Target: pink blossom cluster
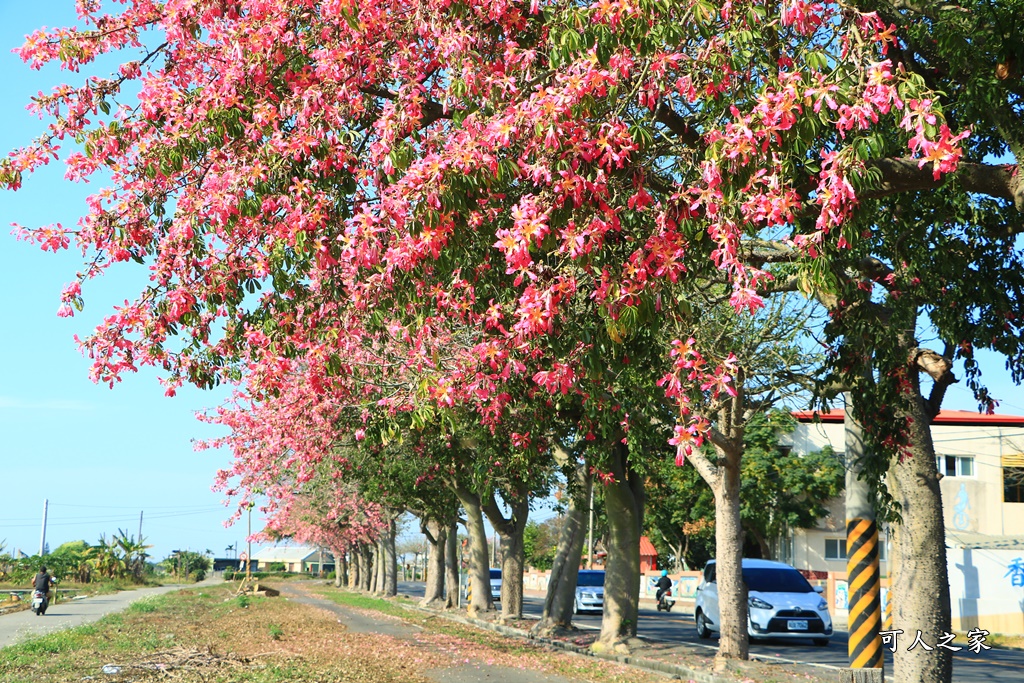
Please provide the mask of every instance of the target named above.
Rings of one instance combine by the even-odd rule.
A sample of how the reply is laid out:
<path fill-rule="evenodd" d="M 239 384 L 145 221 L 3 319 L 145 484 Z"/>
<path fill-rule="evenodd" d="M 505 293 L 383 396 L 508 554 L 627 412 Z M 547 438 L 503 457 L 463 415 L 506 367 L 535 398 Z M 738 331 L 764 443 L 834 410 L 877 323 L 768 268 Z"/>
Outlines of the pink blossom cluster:
<path fill-rule="evenodd" d="M 696 279 L 709 276 L 726 282 L 735 311 L 755 314 L 771 277 L 744 246 L 753 237 L 785 235 L 814 259 L 828 240 L 845 247 L 842 228 L 858 208 L 853 179 L 865 169 L 855 142 L 877 130 L 903 131 L 909 153 L 938 178 L 956 169 L 968 131 L 950 131 L 934 99 L 887 58 L 893 27 L 837 3 L 786 0 L 773 9 L 761 3 L 725 2 L 709 13 L 703 4 L 602 0 L 588 4 L 550 2 L 354 0 L 122 0 L 110 14 L 92 0 L 77 6 L 85 28 L 43 30 L 28 37 L 19 54 L 34 69 L 54 61 L 72 73 L 88 68 L 103 54 L 127 55 L 115 74 L 38 95 L 33 108 L 48 123 L 39 139 L 0 162 L 0 182 L 15 190 L 25 174 L 61 157 L 69 180 L 104 179 L 76 227 L 17 228 L 16 233 L 46 250 L 80 248 L 88 264 L 62 297 L 61 316 L 81 304 L 79 283 L 119 263 L 142 260 L 149 268 L 149 288 L 117 307 L 83 343 L 95 380 L 113 384 L 145 364 L 162 370 L 169 394 L 186 381 L 206 386 L 243 372 L 238 405 L 216 416 L 236 434 L 223 442 L 241 458 L 230 474 L 249 492 L 279 480 L 309 482 L 340 439 L 367 440 L 367 420 L 335 426 L 356 407 L 380 413 L 465 410 L 493 428 L 523 400 L 614 394 L 614 379 L 584 370 L 579 347 L 567 354 L 558 339 L 587 312 L 588 350 L 599 337 L 612 355 L 628 335 L 624 316 L 646 306 L 665 318 L 677 314 L 666 303 Z M 659 383 L 681 407 L 674 443 L 698 444 L 707 428 L 686 401 L 734 392 L 734 358 L 711 361 L 678 339 L 664 354 L 671 367 Z M 776 48 L 743 72 L 732 57 L 743 34 L 777 33 Z M 796 218 L 811 210 L 818 216 L 812 233 L 799 233 Z M 678 44 L 651 45 L 661 26 L 672 27 Z M 591 25 L 615 39 L 599 45 L 582 39 Z"/>

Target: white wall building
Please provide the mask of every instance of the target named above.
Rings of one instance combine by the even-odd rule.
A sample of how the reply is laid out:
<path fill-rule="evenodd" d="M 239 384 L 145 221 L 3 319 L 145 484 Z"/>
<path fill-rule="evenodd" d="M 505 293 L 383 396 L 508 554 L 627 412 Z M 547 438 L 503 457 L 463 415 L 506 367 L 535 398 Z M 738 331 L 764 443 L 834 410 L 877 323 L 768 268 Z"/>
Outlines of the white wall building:
<path fill-rule="evenodd" d="M 979 625 L 993 632 L 1024 633 L 1024 453 L 1024 416 L 984 415 L 966 411 L 942 411 L 932 424 L 932 435 L 936 450 L 945 521 L 954 627 L 967 629 Z M 846 538 L 844 500 L 840 497 L 829 505 L 831 512 L 814 529 L 796 530 L 780 542 L 779 557 L 805 571 L 842 573 L 846 571 Z M 843 410 L 834 410 L 829 414 L 800 411 L 793 413 L 800 423 L 787 441 L 797 454 L 817 451 L 829 446 L 840 456 L 844 450 Z M 881 575 L 888 576 L 884 530 L 880 535 Z M 1019 599 L 1006 601 L 1012 593 Z"/>

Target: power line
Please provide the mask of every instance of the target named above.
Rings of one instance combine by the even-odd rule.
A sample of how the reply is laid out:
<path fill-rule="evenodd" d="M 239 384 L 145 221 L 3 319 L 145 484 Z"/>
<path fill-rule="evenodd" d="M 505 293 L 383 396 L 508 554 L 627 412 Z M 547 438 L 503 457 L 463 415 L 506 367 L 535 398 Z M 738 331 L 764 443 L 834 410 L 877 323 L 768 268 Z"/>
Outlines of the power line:
<path fill-rule="evenodd" d="M 154 510 L 166 509 L 181 510 L 185 510 L 210 507 L 210 504 L 201 505 L 185 506 L 176 505 L 172 506 L 152 506 L 147 504 L 130 506 L 115 506 L 93 505 L 56 503 L 49 503 L 52 506 L 80 508 L 103 509 L 124 509 L 137 510 L 141 509 Z"/>
<path fill-rule="evenodd" d="M 137 517 L 118 515 L 87 518 L 78 518 L 74 521 L 49 521 L 47 526 L 64 526 L 90 524 L 104 524 L 136 521 Z M 226 510 L 220 506 L 215 506 L 203 509 L 176 512 L 156 513 L 151 515 L 148 519 L 154 520 L 206 514 Z M 0 521 L 5 528 L 16 528 L 35 527 L 39 523 L 25 524 L 10 524 Z"/>

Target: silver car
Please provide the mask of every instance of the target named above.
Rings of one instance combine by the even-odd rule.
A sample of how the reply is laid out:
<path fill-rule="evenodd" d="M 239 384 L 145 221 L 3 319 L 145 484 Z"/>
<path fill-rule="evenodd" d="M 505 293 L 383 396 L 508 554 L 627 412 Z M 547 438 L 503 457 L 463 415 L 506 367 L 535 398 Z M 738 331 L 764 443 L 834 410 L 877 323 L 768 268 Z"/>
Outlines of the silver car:
<path fill-rule="evenodd" d="M 491 568 L 489 571 L 492 602 L 500 602 L 501 598 L 502 578 L 502 570 L 499 568 Z"/>
<path fill-rule="evenodd" d="M 605 570 L 580 570 L 578 573 L 574 604 L 574 612 L 578 613 L 586 611 L 592 611 L 603 612 Z"/>
<path fill-rule="evenodd" d="M 820 588 L 812 587 L 803 575 L 793 567 L 781 562 L 756 559 L 742 559 L 743 580 L 748 590 L 748 633 L 753 638 L 811 638 L 815 645 L 826 646 L 834 631 L 827 603 L 820 595 Z M 705 567 L 701 583 L 696 590 L 695 619 L 697 633 L 700 638 L 709 638 L 713 632 L 720 632 L 719 601 L 715 560 L 710 560 Z"/>

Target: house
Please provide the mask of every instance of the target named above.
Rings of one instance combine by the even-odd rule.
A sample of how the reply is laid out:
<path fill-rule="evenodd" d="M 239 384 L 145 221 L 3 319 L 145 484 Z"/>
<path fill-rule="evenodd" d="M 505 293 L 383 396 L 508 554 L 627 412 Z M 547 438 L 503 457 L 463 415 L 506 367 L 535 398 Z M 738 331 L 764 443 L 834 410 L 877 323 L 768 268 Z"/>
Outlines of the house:
<path fill-rule="evenodd" d="M 641 536 L 640 541 L 640 555 L 641 573 L 652 572 L 657 571 L 657 550 L 647 536 Z"/>
<path fill-rule="evenodd" d="M 299 573 L 316 573 L 320 570 L 321 555 L 325 571 L 330 571 L 334 569 L 334 559 L 330 552 L 318 548 L 303 546 L 273 546 L 263 548 L 253 554 L 254 570 L 266 571 L 273 565 L 284 565 L 284 571 Z"/>
<path fill-rule="evenodd" d="M 1024 633 L 1024 534 L 1024 440 L 1024 415 L 984 415 L 967 411 L 941 411 L 931 425 L 944 512 L 954 628 L 968 629 L 979 624 L 979 614 L 989 630 L 1010 633 Z M 844 575 L 846 568 L 845 500 L 841 497 L 829 503 L 830 513 L 813 529 L 795 529 L 777 543 L 776 556 L 815 578 L 824 578 L 827 571 Z M 828 413 L 794 412 L 799 426 L 782 441 L 798 454 L 812 452 L 830 446 L 842 458 L 845 441 L 842 409 Z M 880 530 L 880 568 L 882 576 L 888 576 L 886 533 Z"/>

